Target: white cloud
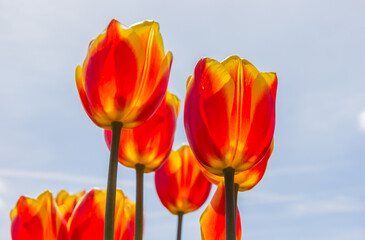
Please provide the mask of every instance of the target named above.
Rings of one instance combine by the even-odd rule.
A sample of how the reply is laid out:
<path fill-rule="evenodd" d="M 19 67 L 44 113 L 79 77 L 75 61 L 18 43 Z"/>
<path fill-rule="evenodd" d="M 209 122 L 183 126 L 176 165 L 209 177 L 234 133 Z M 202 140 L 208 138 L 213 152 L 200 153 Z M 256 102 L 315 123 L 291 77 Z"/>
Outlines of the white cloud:
<path fill-rule="evenodd" d="M 360 211 L 365 212 L 365 203 L 349 197 L 343 196 L 338 196 L 325 199 L 319 199 L 311 200 L 307 199 L 306 201 L 297 202 L 292 204 L 289 209 L 290 213 L 295 216 L 308 216 L 328 214 L 337 213 L 360 212 Z"/>
<path fill-rule="evenodd" d="M 67 182 L 85 184 L 105 185 L 107 180 L 106 178 L 97 177 L 83 176 L 62 173 L 56 172 L 51 172 L 33 171 L 14 169 L 0 169 L 0 177 L 16 178 L 21 179 L 45 180 L 50 181 L 63 182 Z M 135 188 L 135 181 L 130 179 L 123 179 L 118 186 L 119 187 Z M 150 189 L 154 189 L 154 183 L 151 179 L 146 179 L 144 183 L 144 187 Z M 5 191 L 5 186 L 0 180 L 0 193 Z"/>
<path fill-rule="evenodd" d="M 363 112 L 362 110 L 358 116 L 358 121 L 360 130 L 365 132 L 365 110 L 363 110 Z"/>

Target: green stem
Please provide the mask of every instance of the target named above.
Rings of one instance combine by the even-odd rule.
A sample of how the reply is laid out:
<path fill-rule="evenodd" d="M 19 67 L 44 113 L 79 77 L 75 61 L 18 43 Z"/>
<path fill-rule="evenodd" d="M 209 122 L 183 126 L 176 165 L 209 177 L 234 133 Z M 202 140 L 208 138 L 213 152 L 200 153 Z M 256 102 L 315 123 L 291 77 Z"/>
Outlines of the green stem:
<path fill-rule="evenodd" d="M 235 240 L 236 229 L 235 220 L 235 206 L 234 179 L 234 175 L 235 171 L 233 168 L 229 167 L 224 169 L 223 169 L 225 184 L 225 202 L 226 224 L 226 240 Z"/>
<path fill-rule="evenodd" d="M 142 240 L 143 238 L 143 177 L 145 165 L 143 164 L 137 164 L 135 165 L 136 173 L 136 200 L 135 221 L 135 235 L 134 239 L 137 240 Z"/>
<path fill-rule="evenodd" d="M 112 122 L 111 127 L 112 125 L 112 136 L 110 153 L 109 170 L 108 174 L 107 193 L 106 202 L 105 219 L 104 236 L 104 240 L 114 240 L 114 228 L 115 210 L 116 188 L 117 175 L 118 159 L 120 139 L 120 136 L 123 125 L 121 122 Z"/>
<path fill-rule="evenodd" d="M 235 183 L 234 185 L 235 189 L 234 188 L 235 194 L 235 208 L 237 208 L 238 196 L 239 184 Z"/>
<path fill-rule="evenodd" d="M 178 223 L 177 236 L 177 240 L 181 240 L 182 224 L 183 214 L 185 213 L 181 212 L 178 212 Z"/>
<path fill-rule="evenodd" d="M 237 206 L 238 208 L 237 204 L 238 200 L 238 196 L 239 184 L 235 183 L 234 185 L 235 197 L 235 211 L 234 209 L 235 213 L 234 216 L 235 220 L 234 223 L 235 221 L 235 226 L 237 226 Z"/>

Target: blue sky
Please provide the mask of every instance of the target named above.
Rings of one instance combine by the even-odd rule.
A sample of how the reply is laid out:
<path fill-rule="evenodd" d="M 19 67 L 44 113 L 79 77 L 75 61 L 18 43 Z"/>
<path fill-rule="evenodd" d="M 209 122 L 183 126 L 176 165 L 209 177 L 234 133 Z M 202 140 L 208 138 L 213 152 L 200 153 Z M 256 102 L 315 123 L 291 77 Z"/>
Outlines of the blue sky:
<path fill-rule="evenodd" d="M 0 124 L 0 239 L 10 240 L 10 227 L 9 212 L 21 194 L 35 197 L 48 188 L 55 194 L 61 189 L 76 192 L 93 187 L 105 188 L 109 153 L 104 141 L 102 131 L 89 120 L 81 105 L 75 85 L 74 70 L 84 59 L 89 41 L 100 33 L 113 17 L 126 25 L 149 19 L 159 21 L 166 51 L 172 50 L 174 57 L 168 89 L 183 101 L 185 94 L 185 83 L 200 58 L 206 56 L 220 60 L 234 54 L 251 61 L 260 71 L 278 73 L 277 114 L 274 151 L 263 179 L 257 187 L 239 195 L 239 206 L 241 213 L 244 239 L 284 240 L 301 239 L 361 240 L 365 239 L 365 47 L 365 1 L 312 0 L 200 1 L 92 1 L 0 0 Z M 154 188 L 153 173 L 145 176 L 145 239 L 169 240 L 175 238 L 177 220 L 160 203 Z M 205 206 L 183 218 L 183 239 L 200 239 L 199 218 Z M 134 200 L 134 171 L 119 165 L 118 184 L 130 198 Z M 181 114 L 178 121 L 174 149 L 187 142 Z"/>

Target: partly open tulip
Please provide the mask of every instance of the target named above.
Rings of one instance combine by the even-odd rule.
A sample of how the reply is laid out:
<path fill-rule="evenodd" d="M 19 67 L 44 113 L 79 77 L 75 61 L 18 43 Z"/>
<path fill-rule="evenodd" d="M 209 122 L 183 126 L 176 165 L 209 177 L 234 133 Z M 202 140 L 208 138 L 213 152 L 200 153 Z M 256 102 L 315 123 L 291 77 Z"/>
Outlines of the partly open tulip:
<path fill-rule="evenodd" d="M 69 226 L 70 240 L 90 240 L 88 239 L 100 240 L 104 240 L 104 220 L 106 197 L 106 191 L 96 189 L 92 189 L 82 197 L 75 209 L 68 223 Z M 116 215 L 115 226 L 114 239 L 119 240 L 132 240 L 134 237 L 134 203 L 132 202 L 126 197 L 121 190 L 116 190 L 116 200 L 115 217 Z"/>
<path fill-rule="evenodd" d="M 65 220 L 68 221 L 76 205 L 80 199 L 85 193 L 85 191 L 80 192 L 76 194 L 70 195 L 67 191 L 63 190 L 61 190 L 56 197 L 55 200 L 60 211 Z"/>
<path fill-rule="evenodd" d="M 172 58 L 171 52 L 165 53 L 158 23 L 151 21 L 147 21 L 128 27 L 121 24 L 117 21 L 113 19 L 109 24 L 105 32 L 101 33 L 96 39 L 92 40 L 89 46 L 87 55 L 82 65 L 77 66 L 76 71 L 76 82 L 81 101 L 86 112 L 92 121 L 98 126 L 107 129 L 111 129 L 111 122 L 121 122 L 124 128 L 133 128 L 145 122 L 156 110 L 163 99 L 167 88 Z"/>
<path fill-rule="evenodd" d="M 216 175 L 223 175 L 223 169 L 230 167 L 234 169 L 236 173 L 249 169 L 262 159 L 268 150 L 272 141 L 275 123 L 275 106 L 277 79 L 275 73 L 260 73 L 251 63 L 236 56 L 232 56 L 220 63 L 214 59 L 204 58 L 199 61 L 195 68 L 194 75 L 189 77 L 187 84 L 187 92 L 185 102 L 184 123 L 188 140 L 195 155 L 201 164 L 210 172 Z"/>
<path fill-rule="evenodd" d="M 120 136 L 119 162 L 127 167 L 134 168 L 136 164 L 143 164 L 145 173 L 151 172 L 158 168 L 168 157 L 173 144 L 176 125 L 180 104 L 180 100 L 174 95 L 168 92 L 167 92 L 163 101 L 153 116 L 143 124 L 133 129 L 123 129 Z M 105 130 L 105 139 L 108 147 L 110 150 L 112 134 L 110 130 Z"/>
<path fill-rule="evenodd" d="M 206 209 L 203 213 L 200 219 L 201 231 L 201 240 L 226 240 L 225 215 L 225 201 L 224 186 L 221 182 L 218 187 L 210 203 Z M 240 215 L 237 207 L 236 235 L 236 239 L 239 240 L 241 239 L 241 226 Z"/>
<path fill-rule="evenodd" d="M 265 173 L 268 161 L 272 153 L 274 144 L 272 142 L 271 146 L 268 151 L 265 155 L 263 159 L 253 167 L 250 169 L 242 172 L 235 175 L 234 181 L 236 186 L 237 186 L 237 191 L 241 192 L 250 190 L 254 187 L 260 182 L 263 177 Z M 202 168 L 202 171 L 207 178 L 210 182 L 216 185 L 219 185 L 220 183 L 224 183 L 224 177 L 218 176 L 213 174 Z"/>
<path fill-rule="evenodd" d="M 23 196 L 20 197 L 15 207 L 10 214 L 11 222 L 11 235 L 13 240 L 68 240 L 67 222 L 62 216 L 51 193 L 47 191 L 40 195 L 35 199 Z"/>

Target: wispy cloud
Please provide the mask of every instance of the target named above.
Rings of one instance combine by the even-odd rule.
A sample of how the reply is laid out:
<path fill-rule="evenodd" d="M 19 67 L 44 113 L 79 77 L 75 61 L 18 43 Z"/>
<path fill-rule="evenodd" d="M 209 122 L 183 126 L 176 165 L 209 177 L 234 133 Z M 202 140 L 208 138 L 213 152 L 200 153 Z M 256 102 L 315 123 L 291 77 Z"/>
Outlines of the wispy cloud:
<path fill-rule="evenodd" d="M 295 216 L 310 216 L 328 214 L 338 213 L 361 212 L 361 211 L 365 213 L 365 203 L 360 201 L 356 199 L 343 196 L 335 196 L 337 197 L 322 199 L 315 199 L 313 200 L 307 199 L 304 201 L 296 202 L 291 205 L 289 209 L 289 213 Z"/>
<path fill-rule="evenodd" d="M 61 182 L 67 182 L 84 184 L 105 185 L 107 180 L 104 178 L 99 177 L 83 176 L 54 172 L 32 171 L 27 170 L 11 169 L 0 169 L 0 177 L 14 178 L 21 179 L 43 180 Z M 121 186 L 126 187 L 135 188 L 135 180 L 124 179 L 120 182 Z M 144 187 L 151 189 L 155 187 L 153 181 L 146 179 L 144 183 Z M 0 180 L 0 193 L 3 191 L 1 190 L 5 188 Z"/>
<path fill-rule="evenodd" d="M 47 180 L 68 182 L 81 183 L 101 184 L 105 183 L 105 179 L 101 178 L 85 176 L 79 176 L 68 174 L 53 172 L 32 171 L 15 169 L 0 169 L 0 176 L 2 177 L 19 178 L 26 179 Z"/>
<path fill-rule="evenodd" d="M 281 193 L 263 192 L 253 192 L 246 195 L 244 203 L 250 205 L 255 205 L 259 204 L 268 206 L 274 204 L 283 210 L 280 212 L 289 217 L 301 217 L 332 214 L 341 213 L 361 212 L 365 213 L 365 202 L 356 198 L 339 194 L 335 194 L 330 192 L 326 193 L 316 193 L 308 195 L 300 194 Z"/>

